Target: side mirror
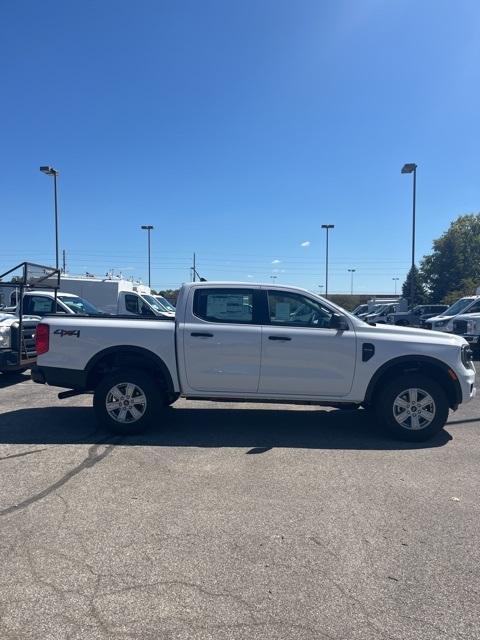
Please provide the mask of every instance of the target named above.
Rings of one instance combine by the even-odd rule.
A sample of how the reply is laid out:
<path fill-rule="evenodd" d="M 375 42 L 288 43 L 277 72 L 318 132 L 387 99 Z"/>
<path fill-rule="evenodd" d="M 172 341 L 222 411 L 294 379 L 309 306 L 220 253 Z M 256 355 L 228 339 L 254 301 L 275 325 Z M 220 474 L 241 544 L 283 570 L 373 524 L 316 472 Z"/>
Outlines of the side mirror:
<path fill-rule="evenodd" d="M 349 326 L 346 320 L 342 315 L 334 313 L 330 319 L 329 328 L 334 329 L 336 329 L 340 331 L 344 331 L 349 329 Z"/>

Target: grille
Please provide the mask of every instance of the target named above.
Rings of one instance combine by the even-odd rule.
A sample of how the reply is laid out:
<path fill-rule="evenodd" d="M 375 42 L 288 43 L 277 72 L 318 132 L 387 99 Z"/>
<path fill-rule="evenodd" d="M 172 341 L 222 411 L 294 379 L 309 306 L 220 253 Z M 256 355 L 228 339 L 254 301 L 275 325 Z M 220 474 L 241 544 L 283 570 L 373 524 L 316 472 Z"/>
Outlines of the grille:
<path fill-rule="evenodd" d="M 31 359 L 36 357 L 35 333 L 37 322 L 32 322 L 24 321 L 22 325 L 21 355 L 21 359 Z M 15 323 L 11 328 L 12 334 L 12 348 L 17 349 L 19 342 L 19 324 Z"/>
<path fill-rule="evenodd" d="M 468 331 L 468 325 L 466 320 L 455 320 L 453 324 L 453 332 L 458 335 L 463 335 L 467 333 Z"/>

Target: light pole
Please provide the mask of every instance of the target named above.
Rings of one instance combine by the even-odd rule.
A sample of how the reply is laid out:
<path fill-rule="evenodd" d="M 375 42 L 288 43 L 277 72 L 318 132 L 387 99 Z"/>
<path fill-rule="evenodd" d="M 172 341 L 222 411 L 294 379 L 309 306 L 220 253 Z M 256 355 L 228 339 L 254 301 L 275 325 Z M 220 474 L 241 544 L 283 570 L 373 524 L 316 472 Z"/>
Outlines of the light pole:
<path fill-rule="evenodd" d="M 59 247 L 58 224 L 58 213 L 57 190 L 57 179 L 58 171 L 52 167 L 48 166 L 41 166 L 40 169 L 41 172 L 47 175 L 53 176 L 54 180 L 54 200 L 55 222 L 55 244 L 56 266 L 57 271 L 59 267 Z"/>
<path fill-rule="evenodd" d="M 410 294 L 410 306 L 414 307 L 415 285 L 414 271 L 415 261 L 415 235 L 416 213 L 416 175 L 417 165 L 414 163 L 407 163 L 402 167 L 401 174 L 408 174 L 413 173 L 413 205 L 412 228 L 412 252 L 411 271 Z"/>
<path fill-rule="evenodd" d="M 397 295 L 397 283 L 399 279 L 398 277 L 393 277 L 392 280 L 394 281 L 395 291 L 395 295 Z"/>
<path fill-rule="evenodd" d="M 353 279 L 354 275 L 353 274 L 355 273 L 356 269 L 349 269 L 347 270 L 351 275 L 351 295 L 353 295 Z"/>
<path fill-rule="evenodd" d="M 148 285 L 150 288 L 151 284 L 151 255 L 150 234 L 154 227 L 151 225 L 142 225 L 140 229 L 147 230 L 148 236 Z"/>
<path fill-rule="evenodd" d="M 272 280 L 272 281 L 274 285 L 277 278 L 277 275 L 270 275 L 270 277 Z"/>
<path fill-rule="evenodd" d="M 329 230 L 334 228 L 335 225 L 331 224 L 323 224 L 322 223 L 321 228 L 326 229 L 326 265 L 325 294 L 325 298 L 328 298 L 328 268 L 329 246 Z"/>

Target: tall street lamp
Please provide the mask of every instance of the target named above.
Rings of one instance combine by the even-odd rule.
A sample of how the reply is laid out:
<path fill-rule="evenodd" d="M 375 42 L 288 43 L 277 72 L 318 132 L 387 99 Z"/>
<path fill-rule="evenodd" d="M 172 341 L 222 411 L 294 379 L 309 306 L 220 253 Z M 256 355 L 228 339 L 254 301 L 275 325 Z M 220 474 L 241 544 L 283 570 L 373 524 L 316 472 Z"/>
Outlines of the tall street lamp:
<path fill-rule="evenodd" d="M 54 180 L 54 201 L 55 223 L 55 238 L 56 266 L 57 271 L 59 267 L 59 246 L 58 223 L 58 213 L 57 190 L 57 181 L 58 171 L 52 167 L 48 166 L 41 166 L 40 169 L 41 172 L 47 175 L 53 176 Z"/>
<path fill-rule="evenodd" d="M 272 278 L 272 283 L 275 284 L 277 277 L 277 275 L 270 275 L 271 280 Z"/>
<path fill-rule="evenodd" d="M 353 279 L 354 275 L 353 274 L 355 273 L 356 269 L 349 269 L 347 270 L 351 275 L 351 295 L 353 295 Z"/>
<path fill-rule="evenodd" d="M 151 251 L 150 234 L 154 227 L 151 225 L 142 225 L 140 229 L 147 230 L 148 234 L 148 285 L 150 288 L 151 284 Z"/>
<path fill-rule="evenodd" d="M 395 295 L 397 295 L 397 283 L 399 279 L 398 277 L 393 277 L 392 280 L 394 281 L 395 289 Z"/>
<path fill-rule="evenodd" d="M 335 225 L 331 224 L 323 224 L 322 223 L 321 228 L 326 229 L 326 268 L 325 291 L 325 297 L 328 298 L 328 269 L 329 247 L 329 230 L 334 228 Z"/>
<path fill-rule="evenodd" d="M 416 175 L 417 165 L 414 163 L 407 163 L 402 167 L 401 174 L 409 174 L 413 173 L 413 208 L 412 231 L 412 252 L 410 294 L 410 305 L 414 307 L 415 285 L 415 280 L 413 271 L 415 264 L 415 234 L 416 212 Z"/>

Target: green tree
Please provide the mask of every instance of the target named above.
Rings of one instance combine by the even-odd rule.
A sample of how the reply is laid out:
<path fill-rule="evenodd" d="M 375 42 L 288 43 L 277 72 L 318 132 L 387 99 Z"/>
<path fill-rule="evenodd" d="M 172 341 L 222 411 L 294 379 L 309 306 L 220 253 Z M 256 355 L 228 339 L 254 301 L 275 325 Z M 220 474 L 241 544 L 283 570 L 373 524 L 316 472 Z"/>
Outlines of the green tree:
<path fill-rule="evenodd" d="M 405 281 L 402 286 L 402 296 L 408 300 L 409 306 L 426 303 L 427 297 L 427 293 L 423 281 L 422 276 L 415 264 L 409 271 Z M 414 284 L 414 299 L 411 301 L 411 287 L 412 279 Z"/>
<path fill-rule="evenodd" d="M 162 290 L 158 292 L 158 294 L 164 297 L 168 300 L 172 300 L 176 302 L 179 293 L 179 289 L 169 289 L 165 290 Z"/>
<path fill-rule="evenodd" d="M 438 239 L 434 240 L 432 253 L 424 258 L 421 264 L 421 276 L 428 292 L 431 302 L 448 302 L 455 296 L 460 297 L 466 293 L 472 293 L 480 282 L 480 213 L 460 216 L 452 223 L 447 231 Z"/>
<path fill-rule="evenodd" d="M 460 298 L 465 296 L 474 295 L 479 284 L 477 280 L 470 278 L 465 278 L 461 283 L 460 288 L 449 293 L 441 300 L 445 304 L 451 304 Z"/>

